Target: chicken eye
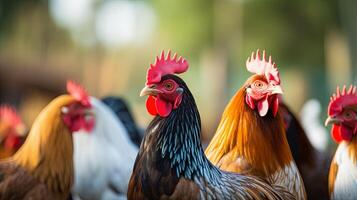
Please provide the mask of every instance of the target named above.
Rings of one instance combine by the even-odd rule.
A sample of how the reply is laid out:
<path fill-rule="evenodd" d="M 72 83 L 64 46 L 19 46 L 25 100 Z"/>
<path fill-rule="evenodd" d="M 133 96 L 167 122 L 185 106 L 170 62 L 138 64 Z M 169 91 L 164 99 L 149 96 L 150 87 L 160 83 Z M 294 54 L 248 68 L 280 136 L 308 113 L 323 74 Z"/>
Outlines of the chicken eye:
<path fill-rule="evenodd" d="M 258 80 L 254 82 L 253 85 L 255 88 L 260 89 L 264 88 L 266 84 L 263 82 Z"/>
<path fill-rule="evenodd" d="M 344 117 L 347 119 L 351 119 L 353 116 L 353 112 L 350 110 L 344 113 Z"/>
<path fill-rule="evenodd" d="M 166 82 L 164 85 L 165 89 L 169 91 L 171 91 L 172 90 L 174 85 L 173 84 L 172 82 Z"/>

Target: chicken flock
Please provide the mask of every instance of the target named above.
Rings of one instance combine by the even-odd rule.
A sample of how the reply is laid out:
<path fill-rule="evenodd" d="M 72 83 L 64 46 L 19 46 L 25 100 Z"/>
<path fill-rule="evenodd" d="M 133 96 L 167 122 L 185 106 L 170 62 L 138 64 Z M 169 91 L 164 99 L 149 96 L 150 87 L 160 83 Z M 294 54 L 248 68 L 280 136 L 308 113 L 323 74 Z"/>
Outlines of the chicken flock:
<path fill-rule="evenodd" d="M 185 72 L 190 68 L 187 60 L 174 54 L 162 52 L 150 66 L 147 72 L 146 83 L 139 96 L 147 96 L 146 109 L 154 117 L 145 131 L 137 125 L 126 102 L 120 97 L 110 96 L 100 99 L 90 95 L 83 86 L 73 81 L 67 81 L 67 93 L 53 99 L 38 115 L 31 128 L 27 128 L 14 108 L 8 105 L 0 105 L 0 200 L 15 200 L 19 199 L 34 200 L 66 200 L 163 199 L 295 199 L 299 200 L 314 199 L 357 199 L 357 125 L 357 87 L 353 85 L 337 89 L 330 99 L 325 126 L 332 125 L 331 134 L 334 141 L 339 144 L 334 157 L 326 149 L 327 138 L 324 133 L 325 129 L 315 122 L 319 111 L 303 111 L 304 119 L 300 121 L 283 101 L 283 91 L 278 68 L 271 57 L 258 50 L 247 59 L 246 68 L 252 74 L 237 91 L 224 110 L 220 122 L 214 135 L 206 149 L 201 146 L 201 119 L 194 97 L 185 81 L 177 75 Z"/>

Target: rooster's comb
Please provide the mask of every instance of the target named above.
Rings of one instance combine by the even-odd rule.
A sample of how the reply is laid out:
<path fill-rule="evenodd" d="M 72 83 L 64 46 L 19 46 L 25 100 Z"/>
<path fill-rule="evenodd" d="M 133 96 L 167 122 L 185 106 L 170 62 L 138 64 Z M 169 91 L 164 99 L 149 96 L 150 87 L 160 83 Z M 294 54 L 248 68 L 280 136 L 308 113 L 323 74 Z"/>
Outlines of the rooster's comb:
<path fill-rule="evenodd" d="M 84 106 L 86 107 L 90 107 L 91 105 L 91 104 L 89 100 L 89 96 L 85 89 L 79 84 L 71 80 L 68 80 L 67 83 L 67 92 L 72 96 Z"/>
<path fill-rule="evenodd" d="M 345 84 L 343 87 L 341 92 L 340 89 L 337 85 L 336 92 L 336 93 L 331 96 L 330 101 L 328 108 L 328 113 L 330 116 L 335 115 L 339 113 L 343 110 L 344 107 L 349 106 L 356 105 L 357 107 L 357 86 L 355 86 L 351 84 L 348 90 Z"/>
<path fill-rule="evenodd" d="M 165 75 L 170 74 L 179 74 L 184 72 L 187 71 L 189 65 L 186 59 L 182 58 L 181 55 L 178 59 L 176 52 L 172 58 L 171 57 L 171 51 L 169 50 L 167 55 L 165 59 L 165 55 L 164 51 L 162 51 L 161 56 L 156 58 L 155 64 L 151 64 L 150 67 L 147 72 L 147 79 L 146 84 L 149 85 L 151 84 L 160 82 L 162 77 Z"/>
<path fill-rule="evenodd" d="M 254 73 L 260 75 L 265 75 L 266 78 L 268 82 L 273 81 L 278 82 L 276 83 L 280 84 L 280 80 L 279 73 L 277 69 L 276 65 L 272 60 L 271 55 L 267 61 L 265 50 L 263 52 L 263 56 L 261 60 L 260 50 L 258 49 L 256 53 L 252 52 L 251 56 L 247 58 L 246 64 L 247 70 L 252 73 Z"/>
<path fill-rule="evenodd" d="M 23 122 L 22 121 L 20 117 L 17 113 L 14 107 L 13 107 L 9 105 L 1 105 L 0 108 L 0 119 L 6 121 L 8 123 L 13 124 L 11 125 L 15 126 L 19 124 Z"/>

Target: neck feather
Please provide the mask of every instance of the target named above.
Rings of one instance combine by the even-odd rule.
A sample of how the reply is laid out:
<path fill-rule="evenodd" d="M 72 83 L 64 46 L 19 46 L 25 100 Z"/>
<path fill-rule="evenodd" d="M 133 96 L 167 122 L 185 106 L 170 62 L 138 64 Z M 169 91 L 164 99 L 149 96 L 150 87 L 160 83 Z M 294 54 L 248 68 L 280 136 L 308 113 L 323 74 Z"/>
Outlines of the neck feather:
<path fill-rule="evenodd" d="M 210 144 L 206 149 L 206 153 L 208 157 L 213 164 L 217 164 L 225 154 L 229 152 L 233 153 L 233 158 L 242 157 L 253 167 L 253 171 L 257 171 L 267 177 L 288 164 L 292 161 L 291 153 L 287 141 L 282 120 L 279 114 L 274 118 L 270 110 L 267 115 L 263 117 L 260 117 L 256 110 L 252 110 L 245 102 L 245 88 L 240 89 L 227 106 L 224 112 L 216 133 Z"/>
<path fill-rule="evenodd" d="M 154 132 L 157 136 L 156 149 L 160 152 L 162 157 L 167 159 L 178 177 L 183 176 L 188 179 L 192 179 L 203 176 L 212 180 L 215 178 L 214 173 L 220 173 L 208 160 L 205 156 L 200 142 L 201 124 L 199 113 L 193 97 L 188 88 L 185 87 L 181 103 L 177 109 L 173 110 L 169 116 L 165 118 L 158 116 L 152 121 L 148 128 L 147 133 Z"/>
<path fill-rule="evenodd" d="M 19 150 L 13 157 L 14 161 L 24 168 L 41 182 L 46 183 L 50 189 L 56 192 L 64 193 L 69 192 L 72 185 L 73 177 L 73 147 L 72 136 L 68 129 L 64 124 L 61 117 L 61 108 L 66 105 L 74 101 L 72 97 L 67 95 L 63 95 L 54 100 L 45 108 L 43 110 L 36 119 L 26 140 L 22 147 Z"/>

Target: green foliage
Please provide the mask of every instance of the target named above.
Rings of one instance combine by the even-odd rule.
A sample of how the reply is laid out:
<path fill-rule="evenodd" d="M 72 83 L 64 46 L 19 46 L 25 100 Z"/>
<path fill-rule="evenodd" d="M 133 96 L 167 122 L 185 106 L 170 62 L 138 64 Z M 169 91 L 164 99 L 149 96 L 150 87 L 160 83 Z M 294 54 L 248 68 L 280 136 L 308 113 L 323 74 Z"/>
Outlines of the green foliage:
<path fill-rule="evenodd" d="M 192 54 L 196 55 L 206 46 L 211 45 L 213 37 L 213 29 L 212 25 L 213 15 L 212 0 L 194 0 L 196 1 L 188 0 L 173 1 L 161 0 L 154 0 L 153 5 L 157 13 L 158 25 L 159 28 L 157 38 L 161 44 L 165 44 L 166 48 L 170 47 L 186 54 L 187 55 Z"/>

